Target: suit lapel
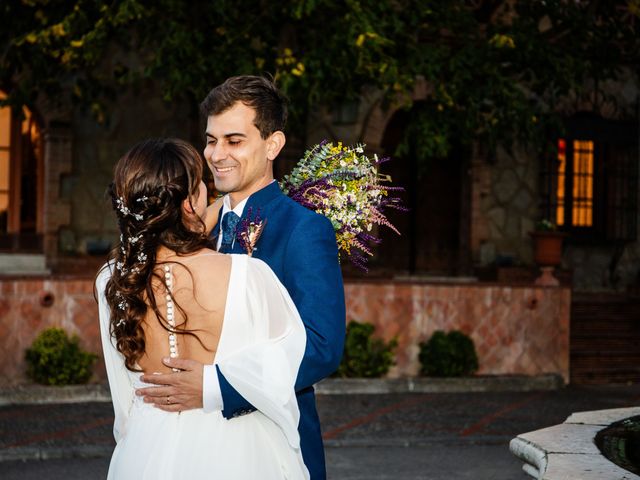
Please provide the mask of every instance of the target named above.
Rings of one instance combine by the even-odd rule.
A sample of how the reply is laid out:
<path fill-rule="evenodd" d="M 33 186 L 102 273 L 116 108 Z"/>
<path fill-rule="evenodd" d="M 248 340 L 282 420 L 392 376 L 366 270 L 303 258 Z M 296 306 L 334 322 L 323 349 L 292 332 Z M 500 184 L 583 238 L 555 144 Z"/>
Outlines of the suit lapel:
<path fill-rule="evenodd" d="M 240 229 L 243 221 L 250 216 L 254 219 L 259 214 L 263 220 L 267 219 L 269 203 L 280 195 L 282 195 L 282 193 L 277 182 L 274 181 L 249 197 L 243 211 L 239 225 Z M 246 253 L 237 239 L 232 249 L 232 253 Z M 254 255 L 257 257 L 264 258 L 257 253 L 260 252 L 260 240 L 258 240 L 258 247 Z M 266 228 L 275 228 L 277 227 L 269 222 Z"/>

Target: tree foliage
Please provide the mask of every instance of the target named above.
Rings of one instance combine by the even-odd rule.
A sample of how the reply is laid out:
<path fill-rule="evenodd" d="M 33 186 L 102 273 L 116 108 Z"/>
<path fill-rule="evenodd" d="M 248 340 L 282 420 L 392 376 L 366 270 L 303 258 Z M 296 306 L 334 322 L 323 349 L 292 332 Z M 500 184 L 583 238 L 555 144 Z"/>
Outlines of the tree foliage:
<path fill-rule="evenodd" d="M 429 87 L 428 100 L 414 110 L 411 137 L 423 156 L 446 156 L 454 138 L 467 143 L 475 138 L 491 146 L 516 139 L 531 141 L 543 134 L 556 113 L 557 101 L 619 76 L 624 66 L 637 73 L 640 50 L 638 30 L 640 0 L 529 0 L 293 0 L 282 2 L 262 0 L 110 0 L 13 0 L 0 6 L 5 20 L 1 33 L 0 86 L 9 96 L 6 101 L 16 106 L 33 104 L 40 96 L 89 107 L 99 119 L 123 87 L 142 88 L 150 78 L 159 84 L 166 101 L 184 97 L 196 104 L 211 87 L 233 74 L 271 74 L 292 100 L 294 123 L 301 126 L 311 110 L 357 98 L 366 87 L 380 90 L 387 101 L 411 106 L 411 93 L 418 78 L 423 78 Z"/>

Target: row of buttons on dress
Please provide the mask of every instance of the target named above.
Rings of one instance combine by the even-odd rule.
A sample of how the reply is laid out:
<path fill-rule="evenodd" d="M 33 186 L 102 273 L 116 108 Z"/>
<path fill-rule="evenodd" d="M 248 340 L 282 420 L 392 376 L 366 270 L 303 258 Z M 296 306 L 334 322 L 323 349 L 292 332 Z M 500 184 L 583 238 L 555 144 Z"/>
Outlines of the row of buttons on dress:
<path fill-rule="evenodd" d="M 171 358 L 178 358 L 178 352 L 177 339 L 175 333 L 174 303 L 171 295 L 172 285 L 171 267 L 166 264 L 164 268 L 165 272 L 165 282 L 167 287 L 166 302 L 166 313 L 167 321 L 170 327 L 169 340 L 169 349 Z M 181 370 L 174 368 L 172 369 L 175 373 Z"/>

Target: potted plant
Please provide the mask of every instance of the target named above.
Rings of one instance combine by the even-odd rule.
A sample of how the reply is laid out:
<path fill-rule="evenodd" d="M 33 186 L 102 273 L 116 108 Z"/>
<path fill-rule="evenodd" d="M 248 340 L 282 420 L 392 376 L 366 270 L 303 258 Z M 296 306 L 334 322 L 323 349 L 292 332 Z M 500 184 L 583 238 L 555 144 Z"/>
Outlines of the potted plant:
<path fill-rule="evenodd" d="M 542 275 L 534 282 L 539 285 L 554 286 L 559 285 L 559 281 L 553 276 L 553 271 L 556 266 L 560 265 L 562 256 L 562 249 L 564 237 L 566 237 L 566 233 L 558 231 L 557 224 L 545 219 L 540 221 L 536 225 L 536 230 L 529 233 L 534 242 L 534 260 L 542 271 Z"/>

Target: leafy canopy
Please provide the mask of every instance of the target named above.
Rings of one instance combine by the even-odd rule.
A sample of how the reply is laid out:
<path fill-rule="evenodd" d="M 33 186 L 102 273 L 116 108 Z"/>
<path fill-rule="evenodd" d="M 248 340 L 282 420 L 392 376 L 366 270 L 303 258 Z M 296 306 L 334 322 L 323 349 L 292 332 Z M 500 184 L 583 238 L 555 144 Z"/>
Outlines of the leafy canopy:
<path fill-rule="evenodd" d="M 9 95 L 5 102 L 17 106 L 34 104 L 40 96 L 64 102 L 72 101 L 90 109 L 100 120 L 123 87 L 141 88 L 149 78 L 158 83 L 166 101 L 185 97 L 195 105 L 211 87 L 236 74 L 272 74 L 292 100 L 294 124 L 303 126 L 310 110 L 358 98 L 364 88 L 379 88 L 387 101 L 412 105 L 410 95 L 418 78 L 427 80 L 428 100 L 412 111 L 411 131 L 407 132 L 422 156 L 445 156 L 455 138 L 465 143 L 477 138 L 491 147 L 517 138 L 525 141 L 538 140 L 555 116 L 557 101 L 620 75 L 622 67 L 630 67 L 636 75 L 640 52 L 638 31 L 640 0 L 530 0 L 526 1 L 472 0 L 296 0 L 281 2 L 261 0 L 111 0 L 16 0 L 0 6 L 5 21 L 1 33 L 0 88 Z"/>

